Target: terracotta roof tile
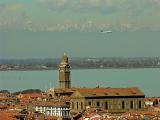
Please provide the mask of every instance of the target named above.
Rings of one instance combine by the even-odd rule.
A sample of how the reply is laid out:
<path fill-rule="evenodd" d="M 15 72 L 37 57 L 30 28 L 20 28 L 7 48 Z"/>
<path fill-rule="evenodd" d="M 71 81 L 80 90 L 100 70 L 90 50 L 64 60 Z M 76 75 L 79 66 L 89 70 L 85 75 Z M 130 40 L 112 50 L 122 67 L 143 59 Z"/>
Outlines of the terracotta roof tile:
<path fill-rule="evenodd" d="M 45 97 L 45 95 L 41 93 L 25 93 L 27 94 L 21 94 L 16 96 L 19 98 L 36 98 L 40 97 L 41 99 L 41 97 Z"/>
<path fill-rule="evenodd" d="M 17 120 L 15 116 L 19 114 L 19 113 L 12 111 L 0 111 L 0 119 L 3 120 Z"/>
<path fill-rule="evenodd" d="M 61 101 L 57 101 L 59 102 L 38 102 L 32 103 L 36 106 L 65 106 L 65 102 Z"/>
<path fill-rule="evenodd" d="M 143 92 L 138 89 L 139 88 L 133 87 L 135 88 L 77 88 L 76 90 L 82 94 L 80 95 L 86 96 L 84 97 L 89 97 L 104 96 L 145 96 Z"/>
<path fill-rule="evenodd" d="M 155 97 L 147 97 L 146 96 L 145 101 L 151 101 L 153 102 L 159 99 Z"/>

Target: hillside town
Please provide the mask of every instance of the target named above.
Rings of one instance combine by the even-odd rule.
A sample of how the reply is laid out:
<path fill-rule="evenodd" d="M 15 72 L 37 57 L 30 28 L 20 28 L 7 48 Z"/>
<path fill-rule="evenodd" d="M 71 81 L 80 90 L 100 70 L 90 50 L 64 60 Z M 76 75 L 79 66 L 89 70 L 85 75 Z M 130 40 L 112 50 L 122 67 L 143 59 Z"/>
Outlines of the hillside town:
<path fill-rule="evenodd" d="M 160 97 L 146 97 L 144 93 L 137 87 L 123 88 L 116 88 L 106 87 L 106 88 L 98 86 L 95 88 L 89 88 L 83 87 L 75 88 L 77 87 L 72 87 L 71 82 L 71 73 L 70 64 L 68 58 L 68 56 L 64 53 L 61 59 L 59 66 L 59 88 L 50 88 L 45 91 L 35 91 L 23 93 L 14 94 L 3 91 L 4 92 L 0 92 L 0 120 L 160 120 Z"/>

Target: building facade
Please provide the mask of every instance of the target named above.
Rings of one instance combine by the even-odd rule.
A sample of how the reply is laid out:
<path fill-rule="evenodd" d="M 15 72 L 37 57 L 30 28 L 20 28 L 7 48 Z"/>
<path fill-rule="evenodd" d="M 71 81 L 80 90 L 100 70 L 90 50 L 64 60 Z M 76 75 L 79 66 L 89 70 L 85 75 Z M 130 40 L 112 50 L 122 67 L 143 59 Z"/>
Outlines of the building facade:
<path fill-rule="evenodd" d="M 70 72 L 70 66 L 68 58 L 68 56 L 64 53 L 61 59 L 61 61 L 59 65 L 59 87 L 60 89 L 71 88 Z"/>
<path fill-rule="evenodd" d="M 118 113 L 132 111 L 140 111 L 144 109 L 144 101 L 145 95 L 137 88 L 75 88 L 71 87 L 70 73 L 70 65 L 68 60 L 68 56 L 65 54 L 62 55 L 61 61 L 59 65 L 59 88 L 54 90 L 54 95 L 57 96 L 66 96 L 70 97 L 70 112 L 73 113 L 83 112 L 89 108 L 105 109 L 106 110 L 110 113 Z"/>
<path fill-rule="evenodd" d="M 88 108 L 104 109 L 111 113 L 118 113 L 132 111 L 140 111 L 144 109 L 144 99 L 145 95 L 137 88 L 83 88 L 79 89 L 71 95 L 70 106 L 71 112 L 82 112 L 85 110 L 90 109 Z"/>
<path fill-rule="evenodd" d="M 64 118 L 70 118 L 70 109 L 68 105 L 57 103 L 59 104 L 55 104 L 52 102 L 39 102 L 41 103 L 36 103 L 34 106 L 35 111 L 45 114 L 47 116 L 54 116 Z"/>

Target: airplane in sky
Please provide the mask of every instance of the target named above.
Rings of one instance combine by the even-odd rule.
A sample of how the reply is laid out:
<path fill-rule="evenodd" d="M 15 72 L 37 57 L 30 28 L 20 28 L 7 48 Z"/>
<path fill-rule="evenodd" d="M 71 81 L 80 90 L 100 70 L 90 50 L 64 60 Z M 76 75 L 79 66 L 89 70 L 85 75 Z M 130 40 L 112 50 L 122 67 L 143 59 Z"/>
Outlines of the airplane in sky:
<path fill-rule="evenodd" d="M 99 32 L 104 33 L 112 33 L 112 31 L 108 30 L 102 30 Z"/>

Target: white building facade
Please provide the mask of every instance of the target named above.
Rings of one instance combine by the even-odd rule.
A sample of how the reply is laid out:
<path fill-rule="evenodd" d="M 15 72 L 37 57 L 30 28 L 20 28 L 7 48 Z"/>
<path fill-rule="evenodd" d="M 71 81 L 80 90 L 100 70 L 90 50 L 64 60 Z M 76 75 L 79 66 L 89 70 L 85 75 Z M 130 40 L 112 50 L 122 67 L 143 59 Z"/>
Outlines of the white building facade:
<path fill-rule="evenodd" d="M 70 111 L 69 106 L 63 105 L 65 106 L 54 106 L 40 105 L 35 105 L 35 111 L 45 114 L 47 116 L 53 116 L 65 118 L 69 118 L 70 116 Z"/>

